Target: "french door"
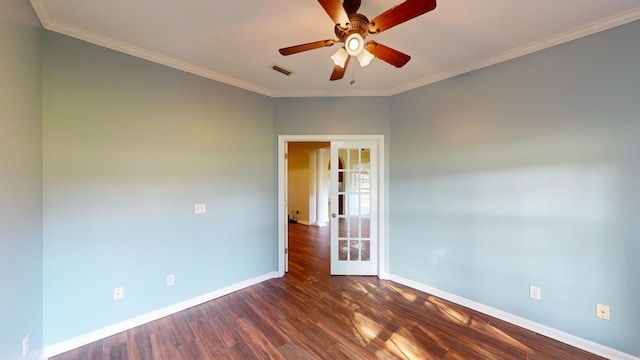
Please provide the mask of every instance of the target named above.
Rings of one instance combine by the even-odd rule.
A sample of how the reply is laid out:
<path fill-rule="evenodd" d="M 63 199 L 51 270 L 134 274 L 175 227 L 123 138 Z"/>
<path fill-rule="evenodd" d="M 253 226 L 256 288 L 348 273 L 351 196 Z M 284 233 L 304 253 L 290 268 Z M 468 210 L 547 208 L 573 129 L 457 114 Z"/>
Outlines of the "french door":
<path fill-rule="evenodd" d="M 348 141 L 331 141 L 331 275 L 378 275 L 378 145 L 376 141 L 368 140 Z"/>

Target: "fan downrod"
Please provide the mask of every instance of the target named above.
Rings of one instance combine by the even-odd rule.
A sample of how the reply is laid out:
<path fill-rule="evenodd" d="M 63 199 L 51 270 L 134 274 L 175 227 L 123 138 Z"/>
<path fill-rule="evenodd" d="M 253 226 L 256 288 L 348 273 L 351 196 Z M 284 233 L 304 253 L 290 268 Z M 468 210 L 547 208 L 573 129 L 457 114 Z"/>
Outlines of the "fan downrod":
<path fill-rule="evenodd" d="M 361 0 L 344 0 L 343 3 L 343 7 L 348 15 L 354 14 L 357 13 L 358 9 L 359 9 L 361 4 Z"/>

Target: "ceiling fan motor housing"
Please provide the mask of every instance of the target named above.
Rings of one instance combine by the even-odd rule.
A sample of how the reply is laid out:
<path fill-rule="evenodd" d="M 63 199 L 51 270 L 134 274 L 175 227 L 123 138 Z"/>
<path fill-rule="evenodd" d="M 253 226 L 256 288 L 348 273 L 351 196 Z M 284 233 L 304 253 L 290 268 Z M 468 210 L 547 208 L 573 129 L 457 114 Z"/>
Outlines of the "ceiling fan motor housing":
<path fill-rule="evenodd" d="M 368 27 L 369 21 L 367 17 L 361 14 L 355 13 L 349 15 L 349 19 L 350 21 L 346 29 L 341 27 L 338 25 L 335 26 L 335 33 L 338 38 L 341 42 L 344 42 L 348 36 L 354 33 L 360 34 L 363 39 L 368 35 Z"/>

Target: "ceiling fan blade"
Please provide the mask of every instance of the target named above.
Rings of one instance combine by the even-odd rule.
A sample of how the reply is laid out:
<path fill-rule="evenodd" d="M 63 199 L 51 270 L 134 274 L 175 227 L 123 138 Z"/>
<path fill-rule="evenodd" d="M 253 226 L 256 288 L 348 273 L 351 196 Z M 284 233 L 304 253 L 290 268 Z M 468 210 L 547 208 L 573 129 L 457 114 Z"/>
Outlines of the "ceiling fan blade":
<path fill-rule="evenodd" d="M 436 7 L 436 0 L 406 0 L 406 1 L 388 10 L 371 20 L 369 24 L 369 32 L 373 34 L 381 32 L 426 13 L 435 9 Z"/>
<path fill-rule="evenodd" d="M 334 22 L 336 24 L 340 24 L 342 28 L 346 28 L 346 26 L 349 22 L 349 18 L 344 8 L 341 0 L 317 0 L 322 6 Z"/>
<path fill-rule="evenodd" d="M 345 62 L 344 67 L 338 66 L 340 65 L 335 65 L 332 73 L 330 79 L 332 81 L 339 80 L 343 78 L 346 70 L 348 66 L 351 56 L 348 56 Z"/>
<path fill-rule="evenodd" d="M 322 41 L 317 41 L 309 43 L 278 49 L 281 55 L 290 55 L 310 50 L 319 49 L 317 48 L 328 47 L 334 45 L 335 41 L 333 40 L 320 40 Z"/>
<path fill-rule="evenodd" d="M 376 57 L 398 68 L 404 66 L 411 58 L 410 56 L 401 52 L 386 46 L 378 43 L 374 41 L 370 41 L 365 45 L 365 49 L 367 50 Z"/>

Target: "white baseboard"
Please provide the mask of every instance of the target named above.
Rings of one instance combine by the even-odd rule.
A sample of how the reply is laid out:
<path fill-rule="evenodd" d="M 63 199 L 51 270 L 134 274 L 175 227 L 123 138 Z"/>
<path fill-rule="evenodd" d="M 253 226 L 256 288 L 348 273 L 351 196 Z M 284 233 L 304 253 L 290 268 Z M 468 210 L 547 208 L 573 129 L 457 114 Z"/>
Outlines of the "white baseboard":
<path fill-rule="evenodd" d="M 592 353 L 609 359 L 626 360 L 640 360 L 640 358 L 624 353 L 620 351 L 558 330 L 529 320 L 489 306 L 438 289 L 415 281 L 391 274 L 384 274 L 386 279 L 441 298 L 491 316 L 548 337 Z"/>
<path fill-rule="evenodd" d="M 48 358 L 44 350 L 42 350 L 36 358 L 39 360 L 47 360 Z"/>
<path fill-rule="evenodd" d="M 272 272 L 234 284 L 218 290 L 162 308 L 104 328 L 46 347 L 40 359 L 46 359 L 68 351 L 91 343 L 130 329 L 173 314 L 245 288 L 278 277 L 277 272 Z"/>
<path fill-rule="evenodd" d="M 381 273 L 380 278 L 392 281 L 441 298 L 508 322 L 551 338 L 587 351 L 610 359 L 627 360 L 640 360 L 639 358 L 605 346 L 549 327 L 459 296 L 438 289 L 418 282 L 388 273 Z M 147 323 L 234 292 L 267 280 L 280 277 L 277 272 L 271 272 L 266 274 L 234 284 L 224 288 L 145 314 L 50 346 L 46 347 L 39 357 L 40 360 L 44 360 L 57 355 Z"/>

